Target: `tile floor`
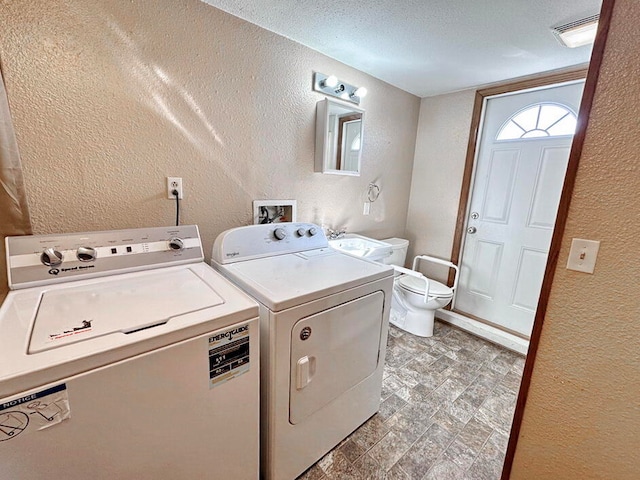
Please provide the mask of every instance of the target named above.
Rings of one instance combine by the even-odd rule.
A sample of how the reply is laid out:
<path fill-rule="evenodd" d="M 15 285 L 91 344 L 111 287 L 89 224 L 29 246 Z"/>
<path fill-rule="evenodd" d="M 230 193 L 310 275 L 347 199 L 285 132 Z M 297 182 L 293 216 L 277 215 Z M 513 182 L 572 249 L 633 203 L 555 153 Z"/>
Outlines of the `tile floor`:
<path fill-rule="evenodd" d="M 437 320 L 433 338 L 420 338 L 391 326 L 389 335 L 382 394 L 382 403 L 379 412 L 302 475 L 298 480 L 348 480 L 352 479 L 497 480 L 500 476 L 525 358 Z"/>

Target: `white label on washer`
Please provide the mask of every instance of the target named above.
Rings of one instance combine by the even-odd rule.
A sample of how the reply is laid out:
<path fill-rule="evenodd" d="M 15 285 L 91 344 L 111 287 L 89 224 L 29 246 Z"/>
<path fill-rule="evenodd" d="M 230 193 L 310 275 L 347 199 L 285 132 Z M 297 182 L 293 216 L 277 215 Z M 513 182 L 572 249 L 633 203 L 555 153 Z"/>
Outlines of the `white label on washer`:
<path fill-rule="evenodd" d="M 61 331 L 50 334 L 48 340 L 49 342 L 66 338 L 73 336 L 77 336 L 79 334 L 88 333 L 92 331 L 92 320 L 82 320 L 81 324 L 76 326 L 70 327 L 66 330 Z"/>
<path fill-rule="evenodd" d="M 45 390 L 11 400 L 0 400 L 0 442 L 11 440 L 27 432 L 44 429 L 57 424 L 70 417 L 70 410 L 66 384 L 62 384 Z"/>
<path fill-rule="evenodd" d="M 208 339 L 209 379 L 209 388 L 215 387 L 249 371 L 250 367 L 250 349 L 249 324 L 244 324 L 230 328 L 221 332 L 211 335 Z"/>

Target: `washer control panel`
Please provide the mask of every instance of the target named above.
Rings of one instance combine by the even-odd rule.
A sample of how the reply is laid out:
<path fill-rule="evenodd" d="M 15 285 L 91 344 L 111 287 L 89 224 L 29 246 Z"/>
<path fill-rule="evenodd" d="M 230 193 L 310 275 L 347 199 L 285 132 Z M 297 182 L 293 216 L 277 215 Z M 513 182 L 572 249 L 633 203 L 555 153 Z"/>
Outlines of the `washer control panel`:
<path fill-rule="evenodd" d="M 327 239 L 321 227 L 310 223 L 281 223 L 277 224 L 252 225 L 228 230 L 220 234 L 214 242 L 212 260 L 219 264 L 224 264 L 276 255 L 328 248 Z"/>
<path fill-rule="evenodd" d="M 203 261 L 203 253 L 197 225 L 190 226 L 160 227 L 53 235 L 33 235 L 6 238 L 7 265 L 10 289 L 17 289 L 68 281 L 160 267 Z"/>

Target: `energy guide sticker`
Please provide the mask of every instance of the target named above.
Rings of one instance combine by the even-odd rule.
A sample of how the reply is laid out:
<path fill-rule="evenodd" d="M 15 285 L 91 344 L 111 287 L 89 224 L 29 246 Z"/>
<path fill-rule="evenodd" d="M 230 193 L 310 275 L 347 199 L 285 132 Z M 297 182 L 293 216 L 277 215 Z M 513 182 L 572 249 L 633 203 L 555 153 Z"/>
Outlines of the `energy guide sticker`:
<path fill-rule="evenodd" d="M 249 371 L 250 367 L 250 351 L 249 324 L 236 326 L 214 334 L 208 338 L 209 378 L 209 388 L 213 388 L 241 375 Z"/>
<path fill-rule="evenodd" d="M 57 424 L 70 417 L 70 410 L 67 392 L 65 383 L 51 388 L 10 400 L 0 400 L 0 443 L 11 440 L 26 433 L 47 428 Z"/>

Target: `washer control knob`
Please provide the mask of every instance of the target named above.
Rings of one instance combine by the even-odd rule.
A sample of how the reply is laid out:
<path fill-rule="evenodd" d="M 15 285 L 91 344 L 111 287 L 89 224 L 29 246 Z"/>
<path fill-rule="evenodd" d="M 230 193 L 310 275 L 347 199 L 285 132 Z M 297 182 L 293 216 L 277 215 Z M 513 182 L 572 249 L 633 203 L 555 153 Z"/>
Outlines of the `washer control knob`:
<path fill-rule="evenodd" d="M 168 243 L 168 245 L 171 250 L 175 250 L 178 251 L 183 249 L 184 247 L 184 243 L 182 239 L 178 238 L 171 238 Z"/>
<path fill-rule="evenodd" d="M 61 264 L 63 260 L 63 256 L 61 252 L 52 247 L 50 247 L 45 249 L 41 255 L 41 261 L 44 265 L 49 266 L 56 266 Z"/>
<path fill-rule="evenodd" d="M 97 252 L 94 248 L 90 247 L 79 247 L 76 253 L 76 257 L 82 262 L 87 262 L 94 261 L 97 257 Z"/>
<path fill-rule="evenodd" d="M 308 232 L 311 236 L 315 236 L 317 233 L 317 228 L 313 227 L 309 228 Z"/>
<path fill-rule="evenodd" d="M 279 227 L 274 230 L 274 235 L 277 240 L 282 240 L 286 238 L 287 237 L 287 233 L 285 229 Z"/>
<path fill-rule="evenodd" d="M 296 232 L 298 236 L 302 237 L 305 236 L 306 232 L 306 229 L 304 228 L 298 228 Z"/>

